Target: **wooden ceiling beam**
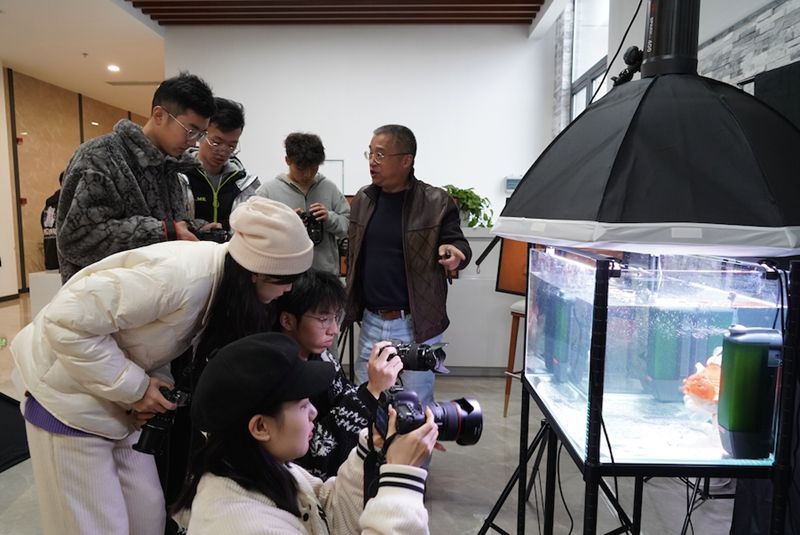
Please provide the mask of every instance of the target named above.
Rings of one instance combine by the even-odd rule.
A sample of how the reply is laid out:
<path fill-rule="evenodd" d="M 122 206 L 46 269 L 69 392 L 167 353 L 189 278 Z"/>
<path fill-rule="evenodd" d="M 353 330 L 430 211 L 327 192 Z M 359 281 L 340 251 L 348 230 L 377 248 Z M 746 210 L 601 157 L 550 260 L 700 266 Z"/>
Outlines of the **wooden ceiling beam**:
<path fill-rule="evenodd" d="M 397 24 L 402 23 L 481 23 L 504 24 L 531 23 L 539 11 L 545 0 L 500 0 L 493 2 L 485 0 L 362 0 L 131 0 L 126 0 L 153 20 L 163 24 L 261 24 L 290 23 L 294 24 L 343 23 Z"/>
<path fill-rule="evenodd" d="M 356 15 L 360 14 L 371 15 L 377 14 L 392 15 L 404 15 L 411 16 L 418 15 L 452 13 L 450 14 L 482 15 L 533 16 L 539 9 L 509 9 L 493 10 L 482 8 L 471 9 L 458 7 L 450 9 L 445 8 L 404 10 L 392 9 L 335 9 L 331 8 L 325 9 L 321 8 L 310 10 L 265 10 L 254 8 L 240 8 L 221 10 L 210 10 L 202 9 L 188 10 L 166 9 L 143 9 L 143 14 L 156 17 L 167 16 L 190 16 L 194 15 L 219 16 L 232 14 L 237 15 L 282 15 L 305 16 L 320 16 L 350 14 Z"/>
<path fill-rule="evenodd" d="M 297 0 L 293 1 L 281 0 L 142 0 L 128 0 L 136 9 L 147 8 L 169 7 L 190 8 L 217 7 L 227 8 L 238 7 L 321 7 L 344 6 L 367 7 L 386 6 L 405 8 L 443 6 L 455 5 L 460 6 L 475 5 L 489 8 L 516 7 L 541 7 L 545 0 L 503 0 L 496 2 L 492 2 L 484 0 L 435 0 L 427 1 L 415 0 L 404 2 L 397 0 L 343 0 L 339 2 L 335 0 Z"/>
<path fill-rule="evenodd" d="M 343 24 L 353 25 L 362 24 L 390 24 L 394 25 L 413 24 L 513 24 L 527 25 L 531 23 L 531 18 L 485 19 L 474 19 L 470 20 L 447 18 L 446 17 L 428 20 L 400 19 L 364 19 L 360 20 L 344 19 L 339 20 L 330 18 L 315 20 L 300 18 L 293 20 L 288 19 L 282 20 L 228 20 L 222 21 L 214 19 L 194 21 L 181 20 L 171 21 L 154 21 L 161 25 L 180 26 L 207 25 L 308 25 Z"/>

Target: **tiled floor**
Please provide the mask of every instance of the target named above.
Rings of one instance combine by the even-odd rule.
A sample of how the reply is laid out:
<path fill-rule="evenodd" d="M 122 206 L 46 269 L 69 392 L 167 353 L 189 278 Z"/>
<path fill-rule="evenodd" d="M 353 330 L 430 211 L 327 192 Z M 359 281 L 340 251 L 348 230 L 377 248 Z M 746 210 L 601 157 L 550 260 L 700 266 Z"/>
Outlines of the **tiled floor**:
<path fill-rule="evenodd" d="M 481 403 L 484 414 L 484 432 L 478 445 L 463 447 L 450 442 L 445 443 L 448 452 L 437 452 L 432 463 L 426 503 L 430 513 L 431 533 L 435 535 L 470 534 L 478 532 L 517 465 L 518 459 L 520 415 L 520 384 L 515 385 L 507 418 L 502 417 L 504 381 L 500 378 L 440 377 L 437 381 L 437 400 L 446 400 L 461 397 L 474 397 Z M 41 533 L 30 461 L 26 461 L 0 474 L 0 535 L 35 535 Z M 679 534 L 686 510 L 686 486 L 674 479 L 652 479 L 645 485 L 642 533 L 649 535 Z M 561 488 L 566 507 L 556 492 L 555 534 L 570 533 L 569 511 L 574 521 L 572 533 L 582 533 L 582 509 L 584 489 L 580 473 L 566 454 L 562 454 L 560 465 Z M 705 503 L 692 516 L 694 533 L 707 535 L 728 534 L 732 504 L 731 500 L 716 500 Z M 19 300 L 0 304 L 0 336 L 10 340 L 29 319 L 29 306 L 27 296 Z M 541 516 L 538 512 L 544 482 L 537 479 L 535 491 L 526 507 L 526 533 L 539 533 L 539 521 Z M 517 492 L 514 488 L 496 519 L 496 524 L 511 534 L 516 531 Z M 7 346 L 0 350 L 0 391 L 16 397 L 8 379 L 13 366 Z M 619 526 L 609 504 L 602 500 L 599 507 L 598 532 L 605 533 Z M 619 485 L 622 504 L 630 514 L 633 492 L 631 480 L 619 479 Z M 534 409 L 531 418 L 531 437 L 538 428 L 541 415 Z"/>

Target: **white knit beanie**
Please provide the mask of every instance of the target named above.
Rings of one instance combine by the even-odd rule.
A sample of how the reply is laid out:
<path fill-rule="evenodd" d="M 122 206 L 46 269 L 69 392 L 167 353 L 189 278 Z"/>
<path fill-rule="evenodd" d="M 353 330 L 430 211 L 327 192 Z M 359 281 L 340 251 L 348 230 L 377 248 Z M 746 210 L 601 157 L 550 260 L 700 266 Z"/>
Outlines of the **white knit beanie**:
<path fill-rule="evenodd" d="M 239 264 L 253 273 L 275 275 L 290 275 L 303 273 L 312 266 L 314 244 L 309 238 L 306 228 L 297 213 L 285 204 L 258 196 L 253 196 L 233 210 L 229 220 L 231 229 L 235 232 L 228 245 L 228 252 Z"/>

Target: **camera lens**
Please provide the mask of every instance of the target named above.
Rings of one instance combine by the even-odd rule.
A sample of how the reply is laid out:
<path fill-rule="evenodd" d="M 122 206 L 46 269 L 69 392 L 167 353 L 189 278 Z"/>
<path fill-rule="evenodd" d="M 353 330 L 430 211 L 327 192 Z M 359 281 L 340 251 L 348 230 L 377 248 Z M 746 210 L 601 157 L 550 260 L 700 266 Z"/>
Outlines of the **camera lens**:
<path fill-rule="evenodd" d="M 477 400 L 469 398 L 462 398 L 445 402 L 437 402 L 430 406 L 436 423 L 439 428 L 439 441 L 455 441 L 460 445 L 475 445 L 481 437 L 483 423 L 482 410 Z"/>

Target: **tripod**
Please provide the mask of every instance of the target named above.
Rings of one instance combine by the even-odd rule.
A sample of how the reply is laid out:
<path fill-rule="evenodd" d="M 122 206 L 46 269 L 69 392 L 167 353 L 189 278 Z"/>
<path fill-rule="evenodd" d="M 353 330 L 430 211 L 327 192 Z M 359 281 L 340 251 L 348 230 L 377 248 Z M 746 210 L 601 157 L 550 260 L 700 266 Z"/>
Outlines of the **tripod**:
<path fill-rule="evenodd" d="M 520 463 L 516 468 L 478 533 L 480 535 L 486 534 L 490 528 L 505 535 L 509 534 L 493 522 L 496 518 L 515 485 L 519 482 L 519 498 L 520 504 L 528 502 L 543 455 L 547 449 L 547 473 L 544 502 L 545 508 L 545 533 L 552 533 L 553 515 L 555 492 L 555 476 L 557 457 L 557 437 L 547 420 L 541 419 L 539 430 L 529 445 L 525 444 L 527 429 L 520 435 L 521 445 Z M 536 458 L 532 468 L 530 481 L 526 484 L 527 474 L 520 469 L 530 461 L 535 453 Z M 518 516 L 517 533 L 524 533 L 524 514 Z M 523 394 L 523 416 L 527 417 L 529 406 L 529 398 Z"/>

